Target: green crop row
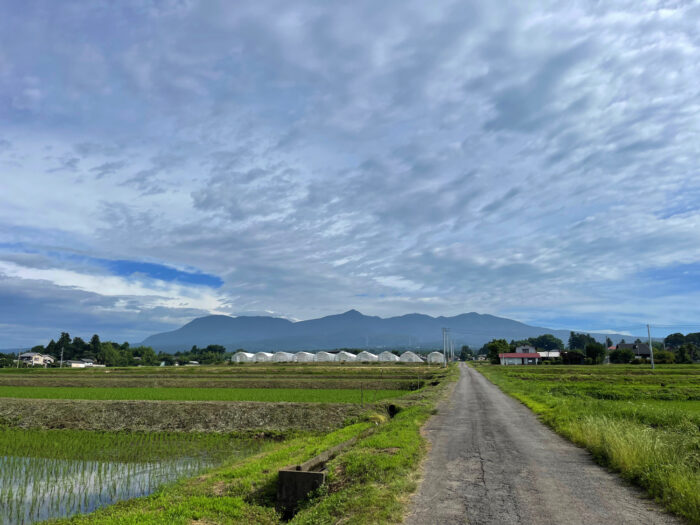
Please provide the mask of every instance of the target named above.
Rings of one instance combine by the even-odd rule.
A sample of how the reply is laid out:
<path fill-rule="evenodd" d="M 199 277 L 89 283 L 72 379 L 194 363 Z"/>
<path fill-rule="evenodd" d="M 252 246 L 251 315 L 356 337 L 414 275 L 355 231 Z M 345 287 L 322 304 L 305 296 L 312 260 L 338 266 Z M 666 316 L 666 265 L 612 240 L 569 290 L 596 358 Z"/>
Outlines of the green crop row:
<path fill-rule="evenodd" d="M 219 388 L 149 388 L 59 387 L 14 387 L 0 386 L 0 398 L 67 399 L 106 400 L 166 400 L 189 401 L 250 401 L 273 402 L 330 403 L 368 403 L 396 397 L 403 395 L 407 391 L 397 390 L 322 389 L 285 389 Z"/>

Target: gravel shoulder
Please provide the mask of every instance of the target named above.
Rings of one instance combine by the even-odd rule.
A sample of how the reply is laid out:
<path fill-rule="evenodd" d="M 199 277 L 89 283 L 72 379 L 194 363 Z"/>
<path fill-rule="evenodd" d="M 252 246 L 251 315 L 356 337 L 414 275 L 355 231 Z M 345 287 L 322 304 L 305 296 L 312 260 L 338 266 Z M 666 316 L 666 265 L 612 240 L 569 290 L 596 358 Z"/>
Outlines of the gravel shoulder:
<path fill-rule="evenodd" d="M 528 408 L 502 392 L 479 373 L 461 363 L 460 379 L 451 396 L 442 403 L 437 414 L 426 425 L 424 433 L 432 446 L 424 467 L 424 477 L 405 523 L 410 525 L 435 524 L 535 524 L 539 525 L 590 524 L 682 524 L 681 520 L 664 512 L 652 501 L 644 498 L 642 492 L 596 464 L 588 452 L 570 443 L 543 425 Z"/>

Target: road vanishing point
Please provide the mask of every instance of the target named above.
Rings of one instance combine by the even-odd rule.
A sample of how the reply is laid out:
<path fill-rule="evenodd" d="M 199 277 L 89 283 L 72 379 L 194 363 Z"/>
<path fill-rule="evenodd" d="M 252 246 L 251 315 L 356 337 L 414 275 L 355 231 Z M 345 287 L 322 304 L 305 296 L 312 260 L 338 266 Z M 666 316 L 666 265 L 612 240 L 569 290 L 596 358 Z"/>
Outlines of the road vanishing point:
<path fill-rule="evenodd" d="M 431 418 L 424 429 L 431 448 L 424 466 L 424 476 L 405 522 L 409 525 L 444 524 L 603 525 L 682 524 L 681 520 L 665 512 L 639 490 L 594 462 L 589 452 L 565 440 L 547 427 L 525 406 L 507 395 L 475 370 L 460 363 L 460 378 L 450 397 L 442 402 L 437 415 Z"/>

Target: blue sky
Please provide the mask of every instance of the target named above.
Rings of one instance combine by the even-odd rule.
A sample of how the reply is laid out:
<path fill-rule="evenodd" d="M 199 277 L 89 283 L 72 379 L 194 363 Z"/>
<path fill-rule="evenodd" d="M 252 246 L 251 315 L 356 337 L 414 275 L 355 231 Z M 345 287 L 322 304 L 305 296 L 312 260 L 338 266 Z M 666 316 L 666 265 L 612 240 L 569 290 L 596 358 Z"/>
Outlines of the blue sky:
<path fill-rule="evenodd" d="M 700 175 L 697 162 L 700 145 L 700 7 L 694 1 L 546 2 L 397 1 L 332 4 L 314 2 L 114 1 L 4 1 L 0 16 L 0 348 L 44 342 L 60 331 L 136 341 L 204 314 L 265 314 L 305 319 L 356 308 L 364 313 L 385 316 L 416 312 L 446 316 L 475 310 L 556 328 L 642 332 L 648 321 L 659 331 L 700 331 Z"/>

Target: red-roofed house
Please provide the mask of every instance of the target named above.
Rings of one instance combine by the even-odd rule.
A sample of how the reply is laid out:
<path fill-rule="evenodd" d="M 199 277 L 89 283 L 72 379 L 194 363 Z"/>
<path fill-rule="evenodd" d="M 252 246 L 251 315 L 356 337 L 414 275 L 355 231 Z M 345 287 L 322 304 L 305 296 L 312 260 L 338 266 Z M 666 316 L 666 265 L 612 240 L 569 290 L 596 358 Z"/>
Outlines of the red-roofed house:
<path fill-rule="evenodd" d="M 500 364 L 503 365 L 520 365 L 539 364 L 541 357 L 539 353 L 503 353 L 499 354 Z"/>

